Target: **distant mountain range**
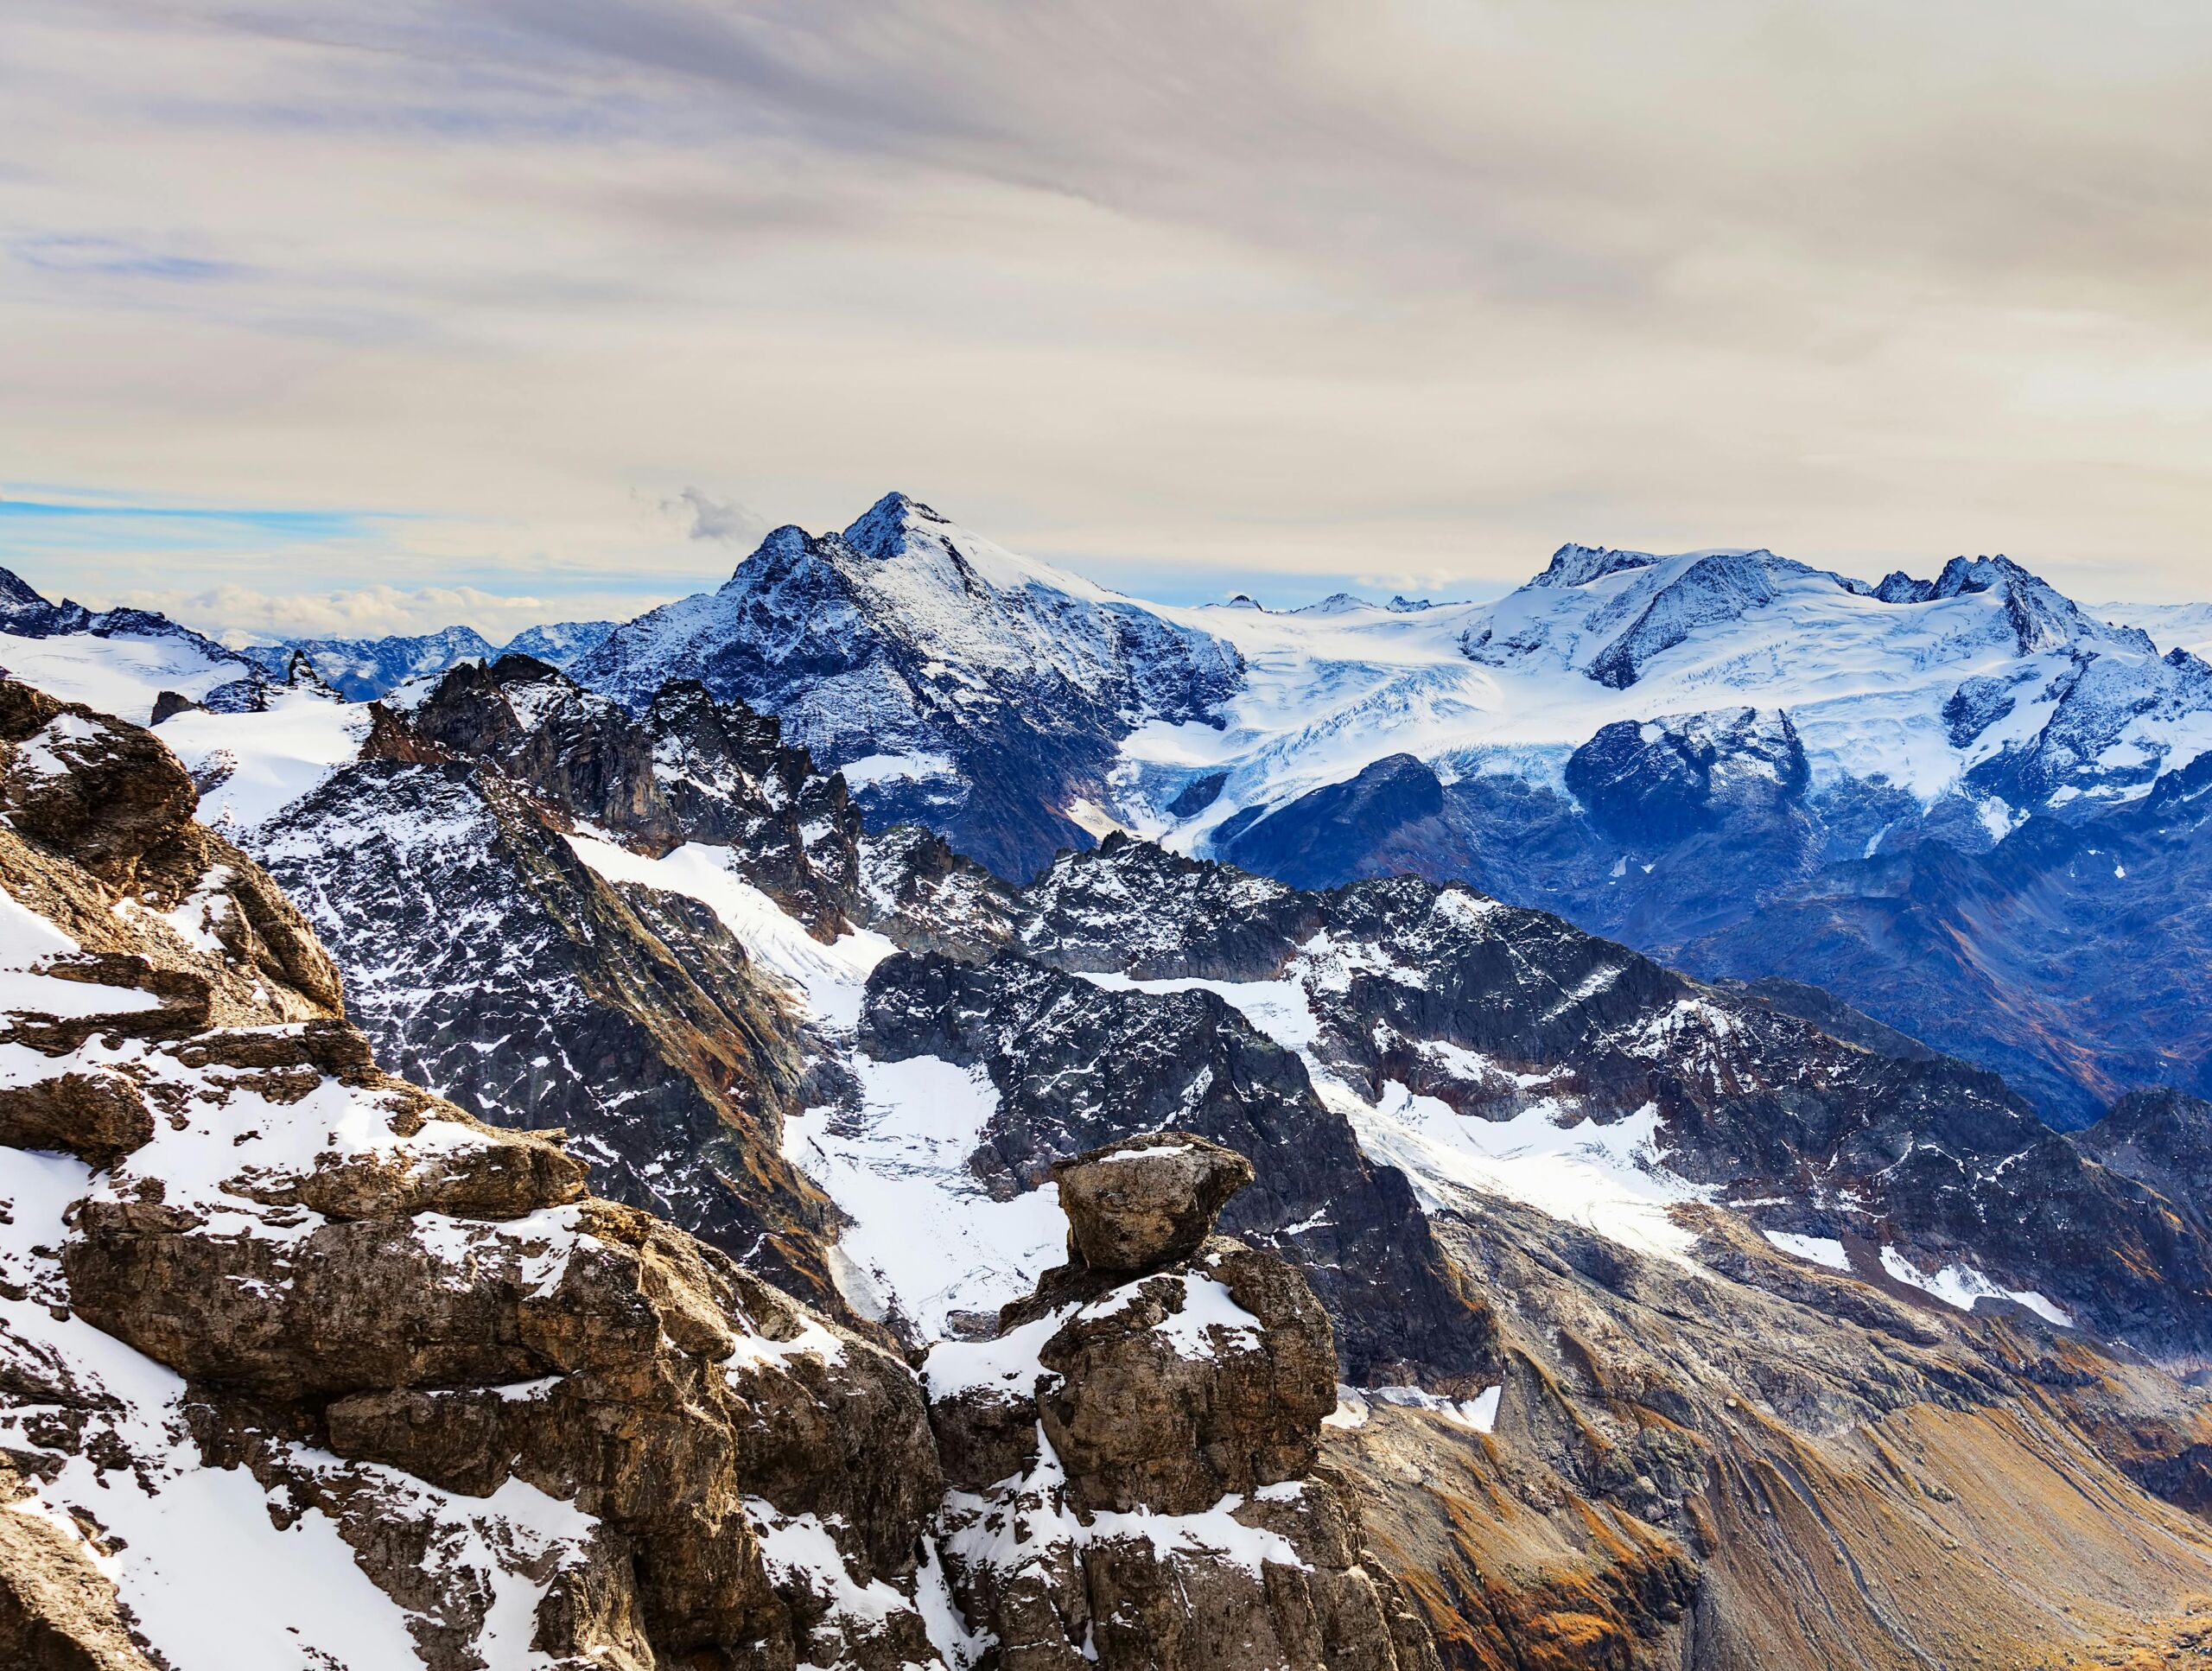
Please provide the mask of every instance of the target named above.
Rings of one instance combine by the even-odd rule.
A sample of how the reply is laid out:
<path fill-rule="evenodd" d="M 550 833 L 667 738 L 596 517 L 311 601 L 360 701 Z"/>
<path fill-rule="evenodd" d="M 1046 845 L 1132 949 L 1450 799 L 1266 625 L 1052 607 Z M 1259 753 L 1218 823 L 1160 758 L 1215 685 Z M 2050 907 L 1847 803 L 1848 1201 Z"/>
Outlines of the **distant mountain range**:
<path fill-rule="evenodd" d="M 351 700 L 364 701 L 382 696 L 411 678 L 441 672 L 466 660 L 493 660 L 504 654 L 526 654 L 556 666 L 564 666 L 602 641 L 616 626 L 610 621 L 582 621 L 531 626 L 498 647 L 466 626 L 452 626 L 429 634 L 347 639 L 296 639 L 250 646 L 240 652 L 269 672 L 282 675 L 295 651 L 306 653 L 319 675 Z"/>
<path fill-rule="evenodd" d="M 196 700 L 251 671 L 280 677 L 296 650 L 344 695 L 376 696 L 461 662 L 526 653 L 637 712 L 672 677 L 775 715 L 821 766 L 838 769 L 870 829 L 916 822 L 1014 882 L 1116 828 L 1311 888 L 1407 873 L 1548 909 L 1708 977 L 1823 989 L 1902 1033 L 2003 1071 L 2058 1121 L 2082 1123 L 2137 1085 L 2212 1092 L 2212 1013 L 2197 968 L 2212 919 L 2201 805 L 2212 777 L 2212 669 L 2190 648 L 2212 632 L 2212 605 L 2082 607 L 2004 556 L 1953 559 L 1932 578 L 1853 579 L 1755 550 L 1654 554 L 1567 544 L 1526 585 L 1492 602 L 1373 604 L 1344 594 L 1300 610 L 1147 605 L 1004 550 L 896 493 L 838 533 L 777 529 L 723 585 L 626 621 L 537 627 L 499 647 L 462 626 L 417 638 L 258 646 L 239 657 L 151 617 L 72 615 L 18 585 L 9 606 L 54 640 L 59 621 L 155 646 L 149 670 Z"/>

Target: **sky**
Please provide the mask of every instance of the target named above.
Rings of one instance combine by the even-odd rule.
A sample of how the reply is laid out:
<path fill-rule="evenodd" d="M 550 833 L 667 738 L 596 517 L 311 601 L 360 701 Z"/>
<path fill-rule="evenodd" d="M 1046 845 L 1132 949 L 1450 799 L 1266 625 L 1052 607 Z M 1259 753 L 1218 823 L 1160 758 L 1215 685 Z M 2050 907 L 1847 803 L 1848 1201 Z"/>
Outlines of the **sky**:
<path fill-rule="evenodd" d="M 236 636 L 417 631 L 461 619 L 496 637 L 540 619 L 620 614 L 720 581 L 772 524 L 840 527 L 898 488 L 995 540 L 1141 595 L 1185 602 L 1241 590 L 1288 603 L 1350 588 L 1481 597 L 1517 584 L 1565 540 L 1660 550 L 1756 545 L 1864 576 L 2004 550 L 2082 599 L 2212 597 L 2212 9 L 2197 1 L 1462 0 L 798 3 L 759 0 L 10 0 L 0 20 L 0 560 L 50 594 L 153 606 Z"/>

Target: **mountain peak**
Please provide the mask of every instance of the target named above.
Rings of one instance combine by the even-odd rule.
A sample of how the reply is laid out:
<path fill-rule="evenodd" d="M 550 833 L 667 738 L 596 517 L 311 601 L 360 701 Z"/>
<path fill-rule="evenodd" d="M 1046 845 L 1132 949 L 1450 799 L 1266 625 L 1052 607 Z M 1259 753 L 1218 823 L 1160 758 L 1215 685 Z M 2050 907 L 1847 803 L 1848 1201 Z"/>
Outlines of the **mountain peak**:
<path fill-rule="evenodd" d="M 1321 616 L 1340 614 L 1372 607 L 1369 600 L 1349 592 L 1338 591 L 1316 602 L 1289 612 L 1295 614 Z"/>
<path fill-rule="evenodd" d="M 1553 555 L 1549 564 L 1530 584 L 1555 588 L 1578 587 L 1624 570 L 1650 566 L 1658 560 L 1651 554 L 1569 543 L 1562 544 Z"/>
<path fill-rule="evenodd" d="M 895 554 L 904 543 L 905 537 L 921 526 L 949 527 L 952 524 L 934 509 L 905 493 L 895 491 L 886 494 L 842 532 L 845 543 L 860 555 L 879 559 Z"/>
<path fill-rule="evenodd" d="M 5 568 L 0 568 L 0 610 L 47 606 L 48 601 L 13 571 Z"/>

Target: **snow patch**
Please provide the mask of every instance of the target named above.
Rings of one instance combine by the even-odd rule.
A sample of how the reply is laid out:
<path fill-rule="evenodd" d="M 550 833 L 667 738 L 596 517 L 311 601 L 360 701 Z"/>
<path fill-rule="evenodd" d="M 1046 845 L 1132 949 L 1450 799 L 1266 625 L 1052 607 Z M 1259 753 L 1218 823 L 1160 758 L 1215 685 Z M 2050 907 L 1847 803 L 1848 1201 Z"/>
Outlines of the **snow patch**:
<path fill-rule="evenodd" d="M 1923 1272 L 1894 1247 L 1884 1247 L 1879 1256 L 1883 1268 L 1893 1279 L 1929 1293 L 1956 1309 L 1970 1312 L 1981 1299 L 2000 1298 L 2015 1301 L 2059 1327 L 2072 1327 L 2073 1318 L 2061 1306 L 2037 1291 L 2006 1289 L 1973 1268 L 1953 1263 L 1932 1274 Z"/>

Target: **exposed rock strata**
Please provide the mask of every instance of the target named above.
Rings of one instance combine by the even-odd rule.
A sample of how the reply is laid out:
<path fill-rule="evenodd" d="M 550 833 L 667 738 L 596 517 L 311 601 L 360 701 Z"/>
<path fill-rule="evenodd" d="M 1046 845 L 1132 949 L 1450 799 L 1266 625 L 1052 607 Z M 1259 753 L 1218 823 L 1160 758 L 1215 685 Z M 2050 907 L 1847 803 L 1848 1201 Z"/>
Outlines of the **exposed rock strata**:
<path fill-rule="evenodd" d="M 1409 1671 L 1435 1664 L 1426 1636 L 1390 1581 L 1364 1560 L 1357 1507 L 1335 1477 L 1315 1471 L 1322 1420 L 1336 1405 L 1329 1321 L 1300 1274 L 1276 1256 L 1208 1233 L 1223 1199 L 1251 1179 L 1248 1162 L 1193 1134 L 1170 1131 L 1099 1149 L 1055 1169 L 1071 1208 L 1070 1261 L 1007 1312 L 1000 1338 L 937 1347 L 925 1369 L 951 1488 L 940 1524 L 953 1589 L 1001 1644 L 990 1662 L 1006 1671 L 1073 1671 L 1083 1666 L 1227 1671 Z"/>
<path fill-rule="evenodd" d="M 198 1478 L 245 1478 L 264 1518 L 342 1554 L 389 1600 L 385 1626 L 437 1671 L 536 1660 L 556 1667 L 891 1668 L 934 1661 L 923 1534 L 941 1489 L 922 1394 L 900 1359 L 805 1311 L 717 1252 L 634 1210 L 591 1198 L 557 1134 L 496 1130 L 383 1071 L 337 1009 L 337 984 L 307 927 L 251 859 L 189 823 L 190 780 L 147 734 L 0 684 L 0 870 L 17 963 L 0 1042 L 10 1092 L 8 1139 L 66 1155 L 6 1148 L 8 1227 L 0 1242 L 0 1441 L 33 1497 L 0 1514 L 0 1639 L 27 1664 L 137 1668 L 152 1650 L 203 1665 L 191 1608 L 233 1609 L 227 1628 L 253 1633 L 289 1617 L 303 1654 L 375 1655 L 366 1639 L 347 1647 L 317 1594 L 256 1593 L 252 1547 L 238 1551 L 233 1599 L 180 1593 L 177 1538 L 255 1537 L 251 1507 L 234 1528 L 165 1522 L 166 1503 L 238 1501 Z"/>

